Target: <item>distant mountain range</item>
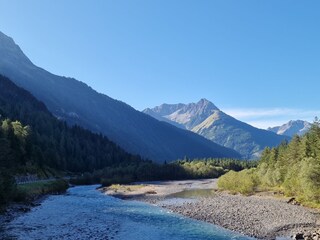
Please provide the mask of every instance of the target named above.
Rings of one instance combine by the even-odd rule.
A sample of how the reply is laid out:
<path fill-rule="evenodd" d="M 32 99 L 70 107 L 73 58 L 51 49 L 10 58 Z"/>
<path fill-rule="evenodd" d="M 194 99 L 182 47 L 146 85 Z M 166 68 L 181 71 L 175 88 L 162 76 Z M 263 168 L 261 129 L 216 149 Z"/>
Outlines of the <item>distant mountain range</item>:
<path fill-rule="evenodd" d="M 301 136 L 303 135 L 311 128 L 312 124 L 306 121 L 298 120 L 292 120 L 287 123 L 280 126 L 273 127 L 269 127 L 268 130 L 276 133 L 280 135 L 284 135 L 292 137 L 292 136 L 297 135 Z"/>
<path fill-rule="evenodd" d="M 11 38 L 0 32 L 0 73 L 10 78 L 14 83 L 32 93 L 35 97 L 46 105 L 50 112 L 54 114 L 57 118 L 67 121 L 71 125 L 76 124 L 84 127 L 94 132 L 102 133 L 110 139 L 118 144 L 130 153 L 139 154 L 144 157 L 159 162 L 175 160 L 186 156 L 191 158 L 200 157 L 222 157 L 241 158 L 240 154 L 233 150 L 221 146 L 210 141 L 203 137 L 189 131 L 177 128 L 167 123 L 161 122 L 134 109 L 128 105 L 120 101 L 115 100 L 103 94 L 97 92 L 82 82 L 71 78 L 63 77 L 52 74 L 45 70 L 34 65 L 14 42 Z"/>
<path fill-rule="evenodd" d="M 289 137 L 279 135 L 269 131 L 256 128 L 238 120 L 226 114 L 218 108 L 211 102 L 206 99 L 201 99 L 199 102 L 186 104 L 165 104 L 152 108 L 146 108 L 143 112 L 159 120 L 167 122 L 184 129 L 189 130 L 205 137 L 220 145 L 233 149 L 240 153 L 245 158 L 257 158 L 262 150 L 267 146 L 276 146 L 284 140 L 288 140 Z"/>

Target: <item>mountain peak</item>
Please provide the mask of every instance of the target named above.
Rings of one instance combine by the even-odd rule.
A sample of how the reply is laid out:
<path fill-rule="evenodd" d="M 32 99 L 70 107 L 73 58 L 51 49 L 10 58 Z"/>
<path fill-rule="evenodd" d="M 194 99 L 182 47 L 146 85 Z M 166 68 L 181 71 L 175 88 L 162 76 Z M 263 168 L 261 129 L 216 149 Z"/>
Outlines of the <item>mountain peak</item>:
<path fill-rule="evenodd" d="M 0 54 L 3 60 L 10 63 L 14 65 L 28 63 L 26 64 L 30 64 L 31 62 L 26 56 L 21 49 L 14 41 L 12 38 L 6 35 L 0 31 Z"/>
<path fill-rule="evenodd" d="M 202 102 L 205 103 L 210 103 L 210 101 L 209 100 L 205 98 L 201 98 L 198 103 Z"/>
<path fill-rule="evenodd" d="M 201 98 L 198 103 L 211 103 L 208 99 L 204 98 Z"/>
<path fill-rule="evenodd" d="M 0 38 L 1 48 L 8 48 L 6 49 L 10 48 L 13 49 L 13 48 L 17 50 L 21 51 L 21 50 L 17 44 L 16 44 L 12 38 L 6 35 L 0 31 Z"/>
<path fill-rule="evenodd" d="M 210 101 L 205 98 L 203 98 L 199 100 L 196 105 L 200 106 L 204 108 L 206 108 L 210 110 L 219 110 L 219 108 L 218 108 Z"/>
<path fill-rule="evenodd" d="M 286 135 L 291 137 L 294 135 L 304 135 L 311 127 L 311 123 L 301 120 L 290 120 L 289 122 L 284 124 L 280 126 L 273 127 L 269 127 L 268 130 L 276 133 L 280 135 Z"/>
<path fill-rule="evenodd" d="M 170 123 L 175 123 L 186 125 L 186 129 L 191 129 L 209 116 L 217 111 L 220 111 L 213 103 L 206 99 L 202 97 L 198 102 L 185 104 L 181 103 L 175 104 L 167 104 L 165 103 L 150 109 L 150 108 L 144 110 L 143 112 L 152 116 L 159 120 L 170 121 Z"/>
<path fill-rule="evenodd" d="M 0 30 L 0 40 L 4 40 L 8 41 L 8 40 L 12 42 L 14 42 L 12 38 L 6 35 L 2 32 Z"/>
<path fill-rule="evenodd" d="M 195 103 L 183 104 L 164 104 L 158 107 L 147 109 L 144 112 L 157 119 L 199 134 L 216 143 L 226 147 L 232 148 L 242 154 L 243 157 L 248 158 L 257 158 L 264 147 L 269 146 L 271 147 L 276 146 L 281 143 L 285 139 L 290 139 L 286 136 L 282 136 L 263 130 L 255 128 L 247 124 L 237 120 L 226 114 L 218 108 L 211 102 L 204 97 Z M 171 109 L 170 111 L 164 111 L 164 107 L 166 110 Z M 162 111 L 157 111 L 160 107 Z"/>

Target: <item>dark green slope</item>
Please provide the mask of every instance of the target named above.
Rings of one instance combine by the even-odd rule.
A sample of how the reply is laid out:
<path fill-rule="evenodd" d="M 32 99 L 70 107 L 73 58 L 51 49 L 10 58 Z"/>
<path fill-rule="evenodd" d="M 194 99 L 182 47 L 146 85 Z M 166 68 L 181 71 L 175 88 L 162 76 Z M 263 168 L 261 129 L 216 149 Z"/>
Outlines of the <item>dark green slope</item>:
<path fill-rule="evenodd" d="M 230 157 L 237 158 L 241 156 L 233 150 L 220 146 L 196 134 L 177 128 L 156 120 L 136 110 L 124 103 L 113 99 L 105 95 L 98 93 L 85 84 L 74 79 L 57 76 L 50 73 L 34 65 L 23 53 L 13 40 L 0 32 L 0 73 L 7 76 L 18 85 L 32 93 L 35 97 L 43 102 L 54 115 L 60 119 L 66 120 L 70 124 L 77 124 L 93 131 L 103 134 L 126 150 L 132 153 L 141 155 L 159 162 L 170 161 L 187 156 L 191 158 L 202 157 Z"/>
<path fill-rule="evenodd" d="M 13 172 L 23 166 L 34 166 L 41 167 L 48 166 L 52 168 L 64 171 L 81 172 L 91 171 L 95 169 L 100 169 L 108 166 L 117 165 L 123 162 L 142 161 L 140 157 L 129 154 L 103 136 L 96 134 L 77 126 L 69 127 L 63 122 L 58 120 L 49 112 L 44 104 L 33 97 L 30 93 L 23 89 L 18 87 L 7 78 L 0 75 L 0 112 L 1 116 L 0 129 L 0 139 L 2 142 L 0 150 L 1 160 L 0 166 L 9 167 L 13 168 Z M 20 127 L 16 120 L 20 122 L 23 127 Z M 18 133 L 27 130 L 26 133 Z"/>

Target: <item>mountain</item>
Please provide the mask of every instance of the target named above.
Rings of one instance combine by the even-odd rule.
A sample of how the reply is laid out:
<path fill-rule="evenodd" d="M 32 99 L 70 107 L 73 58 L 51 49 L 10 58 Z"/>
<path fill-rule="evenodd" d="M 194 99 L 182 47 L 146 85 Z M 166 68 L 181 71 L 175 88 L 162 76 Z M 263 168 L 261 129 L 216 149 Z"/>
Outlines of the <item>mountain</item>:
<path fill-rule="evenodd" d="M 220 111 L 214 104 L 209 101 L 205 99 L 201 99 L 198 103 L 182 104 L 163 104 L 152 109 L 148 108 L 143 111 L 145 113 L 158 119 L 159 120 L 166 121 L 173 124 L 185 129 L 191 129 L 196 126 L 202 122 L 210 115 L 215 111 Z"/>
<path fill-rule="evenodd" d="M 211 102 L 206 99 L 201 99 L 199 102 L 186 104 L 165 104 L 152 108 L 146 108 L 143 112 L 158 119 L 171 123 L 178 124 L 189 130 L 205 137 L 216 143 L 235 150 L 239 152 L 245 158 L 257 158 L 262 150 L 267 146 L 278 146 L 283 140 L 287 140 L 290 138 L 286 136 L 280 136 L 269 131 L 256 128 L 238 120 L 226 114 L 218 108 Z"/>
<path fill-rule="evenodd" d="M 78 126 L 69 127 L 64 122 L 60 121 L 51 114 L 43 103 L 34 98 L 30 93 L 23 89 L 18 87 L 7 78 L 0 75 L 0 169 L 5 166 L 13 169 L 30 168 L 30 166 L 39 167 L 50 167 L 59 171 L 86 172 L 113 166 L 124 162 L 129 163 L 134 161 L 138 162 L 143 160 L 138 156 L 131 155 L 103 136 L 93 133 Z M 17 139 L 13 138 L 16 134 Z"/>
<path fill-rule="evenodd" d="M 280 135 L 284 135 L 292 137 L 292 136 L 297 135 L 301 136 L 308 132 L 311 127 L 312 124 L 306 121 L 298 120 L 292 120 L 287 123 L 282 125 L 283 126 L 269 127 L 267 130 L 274 132 Z"/>
<path fill-rule="evenodd" d="M 36 66 L 27 58 L 18 45 L 14 43 L 13 39 L 0 32 L 0 73 L 10 78 L 14 83 L 30 92 L 38 99 L 44 103 L 52 114 L 58 118 L 66 121 L 71 125 L 76 124 L 84 127 L 92 131 L 103 134 L 129 152 L 135 154 L 139 154 L 144 157 L 160 162 L 175 160 L 187 156 L 191 158 L 202 157 L 230 157 L 237 158 L 241 156 L 238 153 L 230 149 L 217 145 L 198 135 L 159 121 L 147 115 L 136 110 L 123 102 L 115 100 L 103 94 L 97 92 L 85 84 L 75 79 L 58 76 L 50 73 L 43 69 Z"/>

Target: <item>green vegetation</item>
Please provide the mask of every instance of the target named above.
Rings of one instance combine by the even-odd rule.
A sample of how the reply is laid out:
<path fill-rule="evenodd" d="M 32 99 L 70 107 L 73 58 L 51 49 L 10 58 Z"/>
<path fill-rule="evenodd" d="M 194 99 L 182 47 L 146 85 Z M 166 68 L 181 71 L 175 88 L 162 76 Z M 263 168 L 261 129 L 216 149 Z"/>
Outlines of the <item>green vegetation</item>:
<path fill-rule="evenodd" d="M 310 131 L 302 137 L 295 136 L 290 143 L 284 142 L 275 148 L 266 148 L 263 153 L 256 169 L 242 171 L 238 173 L 230 172 L 219 179 L 218 186 L 222 189 L 246 193 L 251 193 L 257 190 L 278 190 L 283 192 L 288 196 L 296 197 L 301 202 L 307 204 L 320 204 L 320 121 L 316 119 Z"/>
<path fill-rule="evenodd" d="M 14 200 L 19 192 L 14 180 L 14 176 L 36 175 L 39 178 L 47 178 L 55 175 L 59 172 L 72 172 L 79 173 L 121 164 L 122 163 L 144 161 L 138 156 L 129 154 L 102 135 L 92 133 L 78 126 L 69 127 L 66 123 L 55 118 L 47 109 L 44 104 L 35 99 L 31 94 L 15 85 L 7 78 L 0 76 L 0 205 L 3 205 L 12 200 Z"/>
<path fill-rule="evenodd" d="M 69 127 L 66 123 L 58 120 L 47 110 L 45 106 L 26 91 L 17 87 L 8 79 L 0 76 L 0 206 L 14 200 L 32 199 L 36 196 L 48 193 L 53 193 L 65 190 L 67 186 L 64 181 L 44 182 L 39 181 L 35 183 L 20 185 L 16 185 L 14 177 L 32 174 L 40 179 L 56 176 L 60 173 L 75 173 L 81 176 L 71 182 L 85 184 L 102 183 L 103 185 L 120 184 L 138 181 L 186 179 L 201 178 L 213 178 L 218 177 L 230 170 L 238 171 L 252 166 L 256 163 L 229 159 L 186 159 L 167 164 L 157 164 L 126 152 L 100 134 L 94 134 L 78 126 Z"/>
<path fill-rule="evenodd" d="M 138 190 L 146 186 L 144 185 L 125 185 L 117 184 L 113 184 L 108 188 L 116 192 L 119 191 L 129 191 L 127 192 Z"/>
<path fill-rule="evenodd" d="M 189 159 L 179 160 L 174 163 L 180 166 L 193 178 L 215 178 L 220 176 L 230 170 L 239 171 L 257 166 L 257 161 L 246 161 L 242 160 L 232 159 L 220 158 L 222 159 L 214 158 L 210 158 L 206 159 L 199 159 L 187 160 Z"/>
<path fill-rule="evenodd" d="M 23 200 L 28 199 L 26 200 L 31 200 L 40 195 L 50 194 L 54 194 L 64 192 L 68 187 L 69 186 L 67 182 L 63 180 L 54 180 L 46 182 L 46 181 L 32 183 L 22 184 L 17 186 L 17 196 L 15 196 L 21 199 L 15 199 L 18 200 Z"/>
<path fill-rule="evenodd" d="M 256 162 L 252 161 L 244 161 L 232 159 L 186 159 L 166 164 L 159 164 L 148 161 L 139 161 L 120 164 L 117 166 L 108 167 L 100 170 L 97 170 L 92 173 L 86 173 L 81 177 L 72 181 L 73 183 L 80 184 L 90 184 L 100 182 L 105 186 L 108 186 L 112 184 L 125 184 L 138 181 L 165 180 L 199 179 L 202 178 L 216 178 L 231 170 L 238 171 L 256 166 Z"/>
<path fill-rule="evenodd" d="M 100 134 L 96 134 L 77 126 L 70 127 L 66 123 L 55 118 L 47 109 L 44 104 L 35 99 L 30 93 L 16 86 L 7 78 L 0 76 L 0 206 L 14 200 L 27 199 L 39 194 L 53 192 L 66 188 L 64 184 L 48 184 L 40 183 L 16 186 L 14 177 L 25 176 L 31 174 L 40 179 L 51 177 L 63 173 L 74 173 L 80 177 L 71 182 L 79 184 L 87 184 L 100 183 L 107 185 L 118 183 L 127 183 L 137 181 L 177 179 L 206 178 L 217 177 L 230 170 L 238 171 L 248 167 L 253 163 L 239 161 L 231 159 L 198 159 L 192 160 L 186 159 L 168 164 L 157 164 L 136 155 L 129 154 Z"/>
<path fill-rule="evenodd" d="M 12 148 L 14 155 L 13 159 L 24 166 L 29 165 L 41 167 L 45 166 L 64 171 L 79 172 L 91 171 L 103 168 L 119 162 L 141 160 L 140 157 L 129 154 L 100 134 L 95 134 L 78 126 L 69 127 L 66 123 L 55 118 L 46 108 L 44 104 L 38 101 L 28 92 L 15 86 L 11 81 L 4 77 L 0 77 L 0 113 L 2 120 L 2 131 L 7 140 L 2 139 L 2 151 L 7 151 L 8 147 Z M 9 119 L 14 120 L 12 123 Z"/>
<path fill-rule="evenodd" d="M 7 203 L 11 200 L 16 196 L 16 187 L 15 182 L 13 177 L 5 171 L 6 170 L 2 168 L 1 170 L 0 168 L 0 209 L 1 211 L 1 206 L 5 205 Z"/>
<path fill-rule="evenodd" d="M 235 193 L 240 192 L 240 193 L 245 195 L 252 194 L 256 189 L 258 183 L 255 171 L 255 169 L 247 169 L 239 172 L 231 171 L 224 175 L 219 178 L 218 183 L 218 187 L 221 189 L 229 190 L 231 193 Z"/>

